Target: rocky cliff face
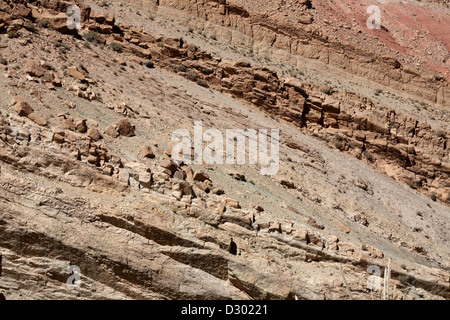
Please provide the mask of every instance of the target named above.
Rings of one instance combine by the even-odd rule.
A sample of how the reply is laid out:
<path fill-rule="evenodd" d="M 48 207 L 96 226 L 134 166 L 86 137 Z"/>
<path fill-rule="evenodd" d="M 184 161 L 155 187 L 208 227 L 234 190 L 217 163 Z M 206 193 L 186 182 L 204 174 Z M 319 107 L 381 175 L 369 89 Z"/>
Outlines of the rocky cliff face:
<path fill-rule="evenodd" d="M 363 77 L 397 90 L 401 90 L 431 102 L 448 107 L 450 91 L 447 81 L 440 81 L 444 77 L 433 76 L 439 71 L 448 76 L 447 56 L 450 40 L 446 34 L 450 21 L 447 13 L 428 11 L 412 7 L 410 15 L 420 14 L 422 24 L 409 24 L 391 12 L 405 10 L 392 5 L 383 10 L 383 30 L 375 32 L 368 29 L 366 23 L 368 16 L 364 10 L 372 3 L 367 2 L 367 7 L 355 1 L 339 1 L 331 3 L 327 1 L 311 1 L 304 1 L 283 2 L 280 6 L 277 1 L 262 4 L 258 1 L 216 1 L 212 0 L 198 1 L 164 1 L 158 1 L 157 13 L 166 18 L 177 16 L 177 21 L 204 31 L 208 36 L 213 35 L 226 42 L 252 49 L 254 53 L 301 68 L 305 62 L 302 58 L 317 60 L 327 65 L 337 67 L 345 72 Z M 405 32 L 421 38 L 425 37 L 435 47 L 437 42 L 441 48 L 426 53 L 434 58 L 434 64 L 428 59 L 423 61 L 424 67 L 429 69 L 431 63 L 433 71 L 424 74 L 412 63 L 423 57 L 423 51 L 414 52 L 403 47 L 417 48 L 417 40 L 408 39 L 408 44 L 395 33 L 403 28 L 409 28 Z M 423 26 L 431 26 L 438 13 L 442 18 L 431 34 Z M 136 6 L 140 9 L 140 2 L 136 1 Z M 377 39 L 387 47 L 380 46 Z M 393 54 L 392 49 L 401 51 Z M 423 48 L 430 47 L 424 43 Z M 410 59 L 411 54 L 415 60 Z"/>
<path fill-rule="evenodd" d="M 383 271 L 391 260 L 391 299 L 449 298 L 449 173 L 448 130 L 434 128 L 426 122 L 352 90 L 339 90 L 284 75 L 281 71 L 244 59 L 228 60 L 179 37 L 158 34 L 120 22 L 109 12 L 79 1 L 83 30 L 67 29 L 67 1 L 5 1 L 0 8 L 1 56 L 4 76 L 0 81 L 0 174 L 0 291 L 9 299 L 79 298 L 92 299 L 345 299 L 349 297 L 341 276 L 342 266 L 352 295 L 357 299 L 381 298 L 381 290 L 370 290 L 368 268 Z M 211 128 L 280 128 L 280 171 L 275 177 L 260 176 L 260 165 L 179 165 L 171 162 L 171 132 L 181 127 L 191 131 L 194 119 Z M 220 25 L 223 32 L 217 38 L 230 34 L 262 47 L 280 49 L 279 56 L 305 54 L 299 49 L 289 52 L 281 45 L 282 39 L 301 39 L 323 59 L 321 45 L 329 58 L 341 49 L 312 29 L 283 24 L 226 2 L 162 2 L 143 4 L 151 12 L 193 14 L 211 30 Z M 437 100 L 437 93 L 448 85 L 444 79 L 431 84 L 419 73 L 403 84 L 406 91 L 421 88 L 423 98 Z M 374 63 L 385 76 L 365 75 L 369 78 L 405 77 L 403 65 L 387 67 L 396 60 L 383 58 L 388 64 Z M 77 266 L 82 276 L 80 289 L 68 289 L 68 266 Z M 364 56 L 363 50 L 347 45 L 344 53 Z M 446 101 L 436 102 L 445 108 Z"/>

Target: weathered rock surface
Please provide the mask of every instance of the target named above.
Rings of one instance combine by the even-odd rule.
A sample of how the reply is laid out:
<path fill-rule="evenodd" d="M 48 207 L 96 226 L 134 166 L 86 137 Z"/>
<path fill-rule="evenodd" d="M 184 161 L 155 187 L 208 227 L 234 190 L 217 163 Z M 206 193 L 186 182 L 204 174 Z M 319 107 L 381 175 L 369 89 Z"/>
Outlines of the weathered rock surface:
<path fill-rule="evenodd" d="M 339 90 L 286 76 L 247 58 L 224 59 L 182 39 L 161 36 L 117 22 L 109 12 L 93 10 L 79 0 L 84 31 L 79 33 L 97 32 L 89 45 L 66 26 L 68 2 L 53 0 L 23 2 L 8 0 L 0 3 L 0 35 L 3 55 L 8 56 L 0 86 L 0 293 L 9 299 L 348 299 L 340 271 L 342 266 L 355 299 L 380 298 L 381 291 L 372 292 L 367 288 L 368 266 L 384 269 L 391 258 L 391 285 L 396 287 L 395 299 L 449 299 L 450 260 L 449 241 L 450 162 L 448 148 L 449 130 L 440 130 L 423 121 L 350 90 Z M 333 42 L 312 28 L 315 16 L 308 13 L 316 3 L 301 0 L 300 28 L 227 1 L 186 1 L 158 1 L 160 14 L 179 13 L 194 17 L 193 23 L 210 22 L 212 27 L 220 25 L 219 40 L 230 36 L 230 41 L 254 42 L 256 47 L 277 48 L 280 55 L 289 48 L 290 54 L 312 57 L 343 67 L 353 66 L 352 73 L 416 93 L 446 107 L 448 82 L 430 83 L 425 76 L 410 72 L 394 58 L 377 56 L 370 75 L 364 75 L 361 65 L 370 54 L 357 47 Z M 190 129 L 194 118 L 213 128 L 281 128 L 280 169 L 276 177 L 261 177 L 258 165 L 205 165 L 178 163 L 171 160 L 171 133 L 178 128 Z M 68 266 L 79 266 L 82 282 L 80 289 L 68 290 Z M 21 26 L 48 19 L 50 27 L 32 32 Z M 150 58 L 157 70 L 144 65 Z M 20 55 L 23 49 L 37 56 Z M 148 8 L 153 10 L 157 5 L 149 1 Z"/>

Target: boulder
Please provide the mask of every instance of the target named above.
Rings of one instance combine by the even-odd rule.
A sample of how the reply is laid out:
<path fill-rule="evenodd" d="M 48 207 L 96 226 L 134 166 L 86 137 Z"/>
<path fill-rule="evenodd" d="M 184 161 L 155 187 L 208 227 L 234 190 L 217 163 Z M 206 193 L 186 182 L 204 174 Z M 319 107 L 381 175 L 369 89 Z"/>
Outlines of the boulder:
<path fill-rule="evenodd" d="M 180 182 L 179 185 L 182 197 L 183 196 L 187 195 L 190 196 L 195 196 L 195 194 L 191 185 L 187 182 L 183 181 L 184 182 Z M 179 170 L 178 172 L 180 172 Z"/>
<path fill-rule="evenodd" d="M 99 157 L 96 155 L 89 155 L 87 159 L 87 161 L 88 163 L 96 165 L 99 161 Z"/>
<path fill-rule="evenodd" d="M 59 133 L 54 133 L 53 137 L 53 141 L 59 144 L 65 143 L 64 142 L 65 140 L 63 135 Z"/>
<path fill-rule="evenodd" d="M 257 212 L 264 212 L 264 208 L 257 204 L 254 204 L 253 207 Z"/>
<path fill-rule="evenodd" d="M 37 63 L 33 61 L 31 61 L 27 63 L 25 67 L 25 73 L 35 77 L 41 77 L 44 75 L 45 71 L 45 69 L 43 68 Z"/>
<path fill-rule="evenodd" d="M 62 120 L 62 124 L 64 128 L 69 130 L 73 131 L 75 130 L 75 126 L 73 122 L 73 119 L 71 118 L 63 118 Z"/>
<path fill-rule="evenodd" d="M 174 162 L 170 160 L 165 160 L 161 165 L 163 168 L 168 169 L 173 175 L 176 172 L 178 167 Z"/>
<path fill-rule="evenodd" d="M 127 64 L 125 60 L 121 57 L 117 57 L 119 58 L 116 58 L 117 63 L 122 66 L 126 66 Z"/>
<path fill-rule="evenodd" d="M 309 237 L 308 230 L 305 228 L 300 228 L 295 231 L 294 231 L 293 235 L 294 239 L 299 240 L 306 243 L 309 243 Z"/>
<path fill-rule="evenodd" d="M 247 60 L 243 58 L 239 58 L 234 64 L 235 67 L 242 68 L 247 68 L 251 66 L 250 62 Z"/>
<path fill-rule="evenodd" d="M 17 102 L 14 108 L 16 112 L 17 112 L 19 116 L 26 117 L 30 115 L 34 110 L 33 109 L 28 103 L 24 101 Z"/>
<path fill-rule="evenodd" d="M 99 11 L 93 10 L 91 10 L 90 15 L 90 19 L 96 21 L 96 22 L 101 24 L 105 22 L 107 17 L 108 16 L 104 13 Z"/>
<path fill-rule="evenodd" d="M 326 245 L 329 250 L 339 250 L 338 244 L 339 240 L 337 236 L 332 236 L 327 240 Z"/>
<path fill-rule="evenodd" d="M 87 128 L 86 121 L 83 119 L 81 120 L 76 121 L 75 126 L 76 130 L 81 133 L 85 133 L 87 132 Z"/>
<path fill-rule="evenodd" d="M 132 125 L 131 124 L 128 119 L 122 119 L 124 120 L 120 120 L 117 124 L 117 129 L 120 135 L 124 136 L 129 137 L 135 136 L 135 127 Z"/>
<path fill-rule="evenodd" d="M 210 181 L 208 180 L 203 181 L 205 182 L 197 182 L 195 185 L 201 190 L 207 193 L 209 193 L 211 189 L 212 185 Z"/>
<path fill-rule="evenodd" d="M 85 75 L 79 71 L 78 71 L 76 67 L 70 67 L 68 68 L 67 69 L 67 75 L 77 79 L 81 81 L 84 81 L 85 79 Z"/>
<path fill-rule="evenodd" d="M 140 155 L 145 158 L 154 158 L 155 156 L 155 155 L 151 147 L 146 145 L 142 146 L 139 152 Z"/>
<path fill-rule="evenodd" d="M 186 178 L 186 173 L 182 170 L 177 170 L 174 175 L 174 179 L 183 180 L 187 179 Z"/>
<path fill-rule="evenodd" d="M 30 18 L 31 16 L 31 9 L 28 8 L 21 4 L 16 4 L 13 8 L 11 12 L 11 18 L 16 19 L 26 18 Z"/>
<path fill-rule="evenodd" d="M 308 96 L 308 95 L 303 87 L 302 82 L 297 79 L 293 78 L 289 78 L 285 80 L 284 85 L 287 87 L 291 87 L 293 88 L 305 98 L 309 97 Z"/>
<path fill-rule="evenodd" d="M 340 113 L 340 104 L 339 100 L 337 100 L 331 97 L 327 96 L 322 104 L 324 111 L 332 113 Z"/>
<path fill-rule="evenodd" d="M 193 179 L 199 181 L 203 182 L 204 181 L 209 179 L 209 175 L 203 171 L 199 170 L 198 170 L 194 172 Z"/>
<path fill-rule="evenodd" d="M 294 183 L 295 182 L 293 182 L 286 180 L 282 179 L 284 180 L 281 180 L 280 184 L 287 187 L 287 188 L 291 189 L 295 189 L 296 187 Z"/>
<path fill-rule="evenodd" d="M 150 188 L 152 183 L 152 173 L 150 169 L 145 165 L 141 163 L 131 162 L 129 163 L 125 163 L 124 166 L 129 172 L 129 177 L 138 182 L 140 186 L 142 186 L 146 188 Z"/>
<path fill-rule="evenodd" d="M 32 113 L 28 115 L 28 118 L 37 124 L 41 126 L 45 126 L 47 125 L 47 121 L 42 117 L 40 116 L 35 113 Z"/>
<path fill-rule="evenodd" d="M 238 209 L 242 208 L 241 207 L 239 203 L 240 202 L 236 200 L 231 198 L 227 198 L 225 201 L 226 208 L 227 207 Z"/>
<path fill-rule="evenodd" d="M 117 138 L 120 135 L 117 129 L 116 125 L 109 125 L 104 131 L 105 134 L 113 138 Z"/>
<path fill-rule="evenodd" d="M 268 230 L 270 232 L 275 232 L 282 233 L 282 231 L 281 226 L 279 222 L 273 222 L 275 223 L 271 224 Z"/>
<path fill-rule="evenodd" d="M 89 130 L 87 132 L 88 138 L 89 136 L 92 140 L 96 141 L 100 140 L 101 137 L 99 131 L 97 129 L 93 128 L 89 128 Z"/>
<path fill-rule="evenodd" d="M 218 187 L 213 189 L 212 190 L 211 192 L 216 195 L 221 195 L 225 194 L 225 191 L 221 188 Z"/>
<path fill-rule="evenodd" d="M 193 181 L 193 175 L 194 173 L 191 167 L 187 166 L 183 166 L 182 169 L 186 174 L 186 180 L 189 181 Z"/>
<path fill-rule="evenodd" d="M 50 13 L 46 12 L 41 15 L 39 20 L 47 19 L 51 28 L 52 29 L 60 33 L 69 34 L 74 34 L 78 31 L 77 30 L 76 28 L 70 29 L 67 24 L 68 20 L 68 17 L 65 11 L 54 15 Z"/>

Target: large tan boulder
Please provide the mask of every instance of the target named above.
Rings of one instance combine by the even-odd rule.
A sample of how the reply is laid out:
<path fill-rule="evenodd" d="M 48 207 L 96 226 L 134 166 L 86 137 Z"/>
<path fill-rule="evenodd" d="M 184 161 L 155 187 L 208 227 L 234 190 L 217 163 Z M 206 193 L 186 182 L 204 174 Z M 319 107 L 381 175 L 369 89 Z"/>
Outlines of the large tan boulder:
<path fill-rule="evenodd" d="M 33 61 L 30 61 L 26 64 L 25 69 L 25 73 L 29 74 L 30 76 L 41 77 L 44 75 L 45 71 L 45 69 L 43 68 L 37 63 Z"/>
<path fill-rule="evenodd" d="M 52 14 L 48 12 L 45 12 L 45 13 L 41 15 L 41 19 L 39 20 L 46 19 L 50 22 L 49 23 L 50 27 L 58 32 L 66 34 L 74 34 L 77 32 L 77 28 L 70 29 L 68 26 L 68 17 L 66 13 L 67 12 L 61 12 L 55 15 Z"/>
<path fill-rule="evenodd" d="M 86 121 L 83 119 L 79 120 L 78 119 L 75 123 L 75 127 L 78 132 L 83 133 L 87 132 L 87 128 Z"/>
<path fill-rule="evenodd" d="M 70 67 L 68 68 L 67 69 L 67 75 L 77 79 L 77 80 L 84 81 L 85 79 L 85 75 L 79 71 L 78 71 L 76 67 Z"/>
<path fill-rule="evenodd" d="M 151 147 L 147 145 L 143 145 L 145 146 L 142 146 L 139 152 L 140 155 L 145 158 L 154 158 L 155 156 L 155 155 Z"/>
<path fill-rule="evenodd" d="M 194 172 L 193 179 L 199 181 L 203 182 L 204 181 L 209 179 L 209 175 L 203 171 L 199 170 L 198 170 Z"/>
<path fill-rule="evenodd" d="M 47 121 L 42 117 L 40 116 L 35 113 L 32 113 L 28 115 L 28 118 L 37 124 L 41 126 L 45 126 L 47 125 Z"/>
<path fill-rule="evenodd" d="M 105 127 L 104 134 L 105 134 L 113 138 L 117 138 L 120 135 L 117 129 L 116 125 L 111 125 L 106 128 Z"/>
<path fill-rule="evenodd" d="M 332 113 L 340 113 L 340 104 L 339 100 L 333 98 L 328 96 L 329 97 L 326 97 L 324 102 L 322 104 L 324 111 Z"/>
<path fill-rule="evenodd" d="M 101 136 L 98 130 L 94 128 L 89 128 L 87 132 L 88 138 L 89 136 L 92 140 L 97 141 L 101 138 Z"/>
<path fill-rule="evenodd" d="M 17 112 L 19 116 L 27 117 L 28 116 L 34 111 L 33 109 L 27 102 L 23 101 L 19 101 L 14 107 L 15 111 Z"/>
<path fill-rule="evenodd" d="M 141 163 L 134 162 L 130 162 L 128 163 L 124 163 L 125 170 L 126 169 L 127 169 L 129 173 L 129 177 L 137 182 L 142 186 L 146 188 L 150 188 L 152 183 L 152 173 L 150 169 L 145 165 Z"/>
<path fill-rule="evenodd" d="M 122 119 L 124 120 L 120 120 L 117 124 L 117 127 L 119 134 L 123 136 L 130 137 L 135 136 L 135 127 L 132 125 L 131 124 L 128 119 Z"/>

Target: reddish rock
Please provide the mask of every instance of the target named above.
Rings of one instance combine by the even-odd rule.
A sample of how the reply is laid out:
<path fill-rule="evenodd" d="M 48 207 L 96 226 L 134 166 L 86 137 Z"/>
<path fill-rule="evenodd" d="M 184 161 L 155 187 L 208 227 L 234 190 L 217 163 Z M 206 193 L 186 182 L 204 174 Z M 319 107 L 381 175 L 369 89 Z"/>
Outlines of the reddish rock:
<path fill-rule="evenodd" d="M 45 73 L 45 69 L 40 66 L 39 64 L 33 61 L 31 61 L 27 63 L 25 67 L 25 73 L 26 73 L 32 76 L 38 77 L 42 77 L 44 74 Z"/>
<path fill-rule="evenodd" d="M 83 118 L 83 120 L 79 120 L 75 123 L 75 127 L 77 131 L 81 133 L 86 133 L 87 131 L 87 127 L 86 122 Z"/>
<path fill-rule="evenodd" d="M 221 195 L 225 194 L 225 191 L 221 188 L 217 187 L 219 188 L 214 188 L 212 191 L 212 193 L 217 195 Z"/>
<path fill-rule="evenodd" d="M 101 24 L 105 22 L 107 17 L 105 13 L 99 11 L 93 10 L 91 10 L 90 15 L 90 19 L 96 21 L 96 22 Z"/>
<path fill-rule="evenodd" d="M 181 180 L 185 180 L 186 178 L 186 174 L 185 172 L 181 170 L 177 170 L 174 175 L 173 178 L 176 179 Z"/>
<path fill-rule="evenodd" d="M 41 126 L 45 126 L 47 125 L 47 121 L 42 117 L 34 113 L 32 113 L 28 115 L 28 118 L 37 124 Z"/>
<path fill-rule="evenodd" d="M 119 136 L 119 131 L 118 133 L 117 129 L 115 125 L 111 125 L 107 127 L 104 131 L 105 134 L 111 137 L 116 138 Z"/>
<path fill-rule="evenodd" d="M 73 34 L 77 32 L 76 28 L 70 29 L 67 24 L 68 20 L 68 17 L 66 12 L 61 12 L 55 15 L 48 12 L 43 13 L 45 14 L 40 15 L 40 19 L 39 20 L 47 19 L 51 28 L 52 29 L 58 32 L 66 34 Z"/>
<path fill-rule="evenodd" d="M 63 118 L 62 121 L 63 127 L 66 129 L 73 131 L 75 130 L 75 126 L 73 122 L 73 119 L 71 118 Z"/>
<path fill-rule="evenodd" d="M 140 152 L 139 152 L 142 157 L 147 158 L 154 158 L 155 156 L 155 155 L 153 151 L 150 146 L 143 145 L 145 146 L 141 147 Z"/>
<path fill-rule="evenodd" d="M 326 97 L 325 101 L 322 104 L 323 109 L 324 107 L 324 111 L 332 113 L 340 113 L 340 103 L 339 101 L 335 99 L 330 97 Z"/>
<path fill-rule="evenodd" d="M 70 67 L 68 68 L 67 69 L 67 75 L 75 78 L 81 81 L 85 80 L 85 75 L 76 69 L 76 67 Z"/>
<path fill-rule="evenodd" d="M 32 107 L 26 102 L 25 101 L 21 101 L 17 103 L 16 104 L 14 108 L 15 110 L 19 115 L 19 116 L 23 116 L 25 117 L 29 115 L 34 111 Z"/>
<path fill-rule="evenodd" d="M 129 137 L 135 136 L 135 131 L 134 133 L 135 127 L 126 119 L 122 119 L 124 120 L 120 120 L 117 124 L 118 131 L 120 135 L 124 136 Z"/>
<path fill-rule="evenodd" d="M 264 208 L 257 204 L 254 204 L 253 207 L 256 211 L 260 212 L 264 212 Z"/>
<path fill-rule="evenodd" d="M 209 179 L 209 175 L 206 173 L 200 170 L 198 170 L 194 172 L 193 179 L 199 181 L 203 182 L 204 181 Z"/>
<path fill-rule="evenodd" d="M 180 182 L 180 190 L 182 195 L 190 195 L 195 197 L 195 194 L 191 185 L 187 182 L 183 181 L 184 182 Z"/>
<path fill-rule="evenodd" d="M 87 159 L 87 162 L 91 164 L 97 164 L 99 160 L 98 156 L 94 155 L 89 155 Z"/>
<path fill-rule="evenodd" d="M 234 64 L 235 67 L 242 68 L 246 68 L 251 66 L 250 62 L 247 60 L 243 58 L 239 58 Z"/>
<path fill-rule="evenodd" d="M 161 166 L 166 169 L 168 169 L 171 173 L 171 174 L 175 173 L 178 167 L 174 162 L 170 160 L 165 160 L 167 161 L 163 162 Z"/>
<path fill-rule="evenodd" d="M 97 129 L 93 128 L 89 128 L 89 130 L 87 132 L 88 138 L 89 136 L 92 140 L 96 141 L 100 140 L 101 137 L 99 131 Z"/>
<path fill-rule="evenodd" d="M 60 144 L 64 143 L 65 140 L 63 135 L 62 135 L 58 133 L 54 133 L 53 137 L 53 141 Z"/>
<path fill-rule="evenodd" d="M 16 19 L 24 18 L 28 18 L 31 17 L 31 9 L 28 8 L 21 4 L 19 4 L 14 6 L 11 12 L 11 18 Z"/>
<path fill-rule="evenodd" d="M 240 202 L 236 200 L 231 198 L 227 198 L 225 201 L 226 208 L 227 207 L 238 209 L 242 208 L 241 207 L 239 203 Z"/>

